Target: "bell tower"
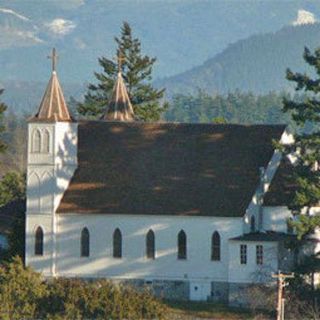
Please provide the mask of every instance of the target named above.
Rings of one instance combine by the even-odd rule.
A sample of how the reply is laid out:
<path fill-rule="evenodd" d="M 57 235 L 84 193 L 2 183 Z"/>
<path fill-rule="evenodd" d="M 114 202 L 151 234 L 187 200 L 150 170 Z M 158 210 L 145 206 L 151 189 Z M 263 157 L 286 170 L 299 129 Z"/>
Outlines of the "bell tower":
<path fill-rule="evenodd" d="M 46 276 L 55 276 L 55 265 L 57 226 L 55 212 L 77 166 L 77 124 L 71 116 L 67 107 L 57 75 L 56 70 L 57 56 L 55 48 L 52 53 L 49 57 L 52 61 L 52 73 L 37 113 L 28 120 L 28 152 L 27 175 L 27 201 L 26 224 L 26 264 L 31 266 L 36 270 L 43 273 Z M 42 250 L 38 249 L 42 246 Z"/>

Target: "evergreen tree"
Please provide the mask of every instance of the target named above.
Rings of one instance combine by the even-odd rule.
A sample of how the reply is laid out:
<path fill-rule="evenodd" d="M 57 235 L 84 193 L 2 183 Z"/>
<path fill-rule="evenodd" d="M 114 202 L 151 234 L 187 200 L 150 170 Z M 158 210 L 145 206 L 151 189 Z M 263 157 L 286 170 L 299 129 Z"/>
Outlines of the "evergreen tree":
<path fill-rule="evenodd" d="M 2 206 L 7 204 L 12 201 L 17 200 L 25 199 L 25 177 L 17 172 L 13 171 L 10 171 L 5 174 L 0 182 L 0 206 Z"/>
<path fill-rule="evenodd" d="M 3 132 L 5 129 L 3 125 L 3 121 L 4 113 L 7 108 L 7 106 L 3 103 L 0 100 L 0 134 L 3 133 Z M 0 141 L 0 153 L 4 152 L 6 148 L 6 147 L 5 143 L 1 140 Z M 0 89 L 0 97 L 3 94 L 4 90 L 5 89 Z"/>
<path fill-rule="evenodd" d="M 320 47 L 311 53 L 309 49 L 305 48 L 303 57 L 307 64 L 315 69 L 315 78 L 311 77 L 307 74 L 295 73 L 288 69 L 287 72 L 287 79 L 296 83 L 296 91 L 305 93 L 302 99 L 284 99 L 283 111 L 290 112 L 295 123 L 302 128 L 295 135 L 295 143 L 285 148 L 286 154 L 295 154 L 294 175 L 294 180 L 297 188 L 292 202 L 289 207 L 296 216 L 296 219 L 289 224 L 296 229 L 299 241 L 295 248 L 303 248 L 305 245 L 310 246 L 313 251 L 313 241 L 309 241 L 309 236 L 313 234 L 316 229 L 320 227 L 320 215 L 312 213 L 312 208 L 319 206 L 320 200 L 320 172 L 319 168 L 320 160 L 320 101 L 319 97 L 320 89 Z M 320 297 L 320 292 L 315 291 L 315 273 L 320 271 L 320 257 L 318 251 L 313 256 L 301 258 L 299 263 L 296 267 L 296 278 L 300 278 L 303 280 L 305 289 L 302 295 L 304 299 L 309 295 L 313 304 L 313 309 L 316 310 L 317 301 Z M 309 131 L 305 129 L 309 127 Z"/>
<path fill-rule="evenodd" d="M 284 96 L 290 97 L 288 94 L 271 92 L 265 95 L 255 95 L 249 92 L 245 93 L 239 91 L 231 92 L 225 95 L 220 94 L 210 95 L 202 90 L 198 90 L 197 94 L 193 95 L 187 94 L 180 94 L 174 95 L 169 109 L 165 114 L 165 119 L 169 121 L 190 122 L 200 122 L 205 123 L 213 122 L 218 123 L 223 118 L 226 123 L 249 124 L 278 124 L 287 123 L 292 127 L 294 122 L 290 119 L 290 115 L 282 113 L 282 101 Z"/>
<path fill-rule="evenodd" d="M 25 181 L 25 177 L 26 176 L 14 171 L 8 171 L 2 178 L 0 182 L 0 206 L 6 206 L 7 216 L 6 218 L 11 221 L 8 236 L 8 242 L 9 246 L 8 250 L 1 252 L 1 258 L 9 259 L 17 255 L 24 259 L 25 241 L 25 208 L 24 204 L 26 196 L 25 195 L 26 190 Z"/>
<path fill-rule="evenodd" d="M 305 47 L 304 58 L 309 65 L 315 69 L 317 77 L 314 79 L 306 74 L 295 73 L 288 69 L 287 72 L 287 79 L 296 83 L 296 90 L 306 93 L 303 100 L 293 100 L 285 98 L 283 109 L 286 112 L 291 112 L 292 118 L 298 126 L 302 127 L 311 126 L 312 130 L 308 132 L 301 130 L 295 135 L 295 143 L 285 149 L 287 154 L 295 152 L 296 160 L 294 168 L 295 174 L 295 182 L 297 186 L 297 190 L 290 208 L 298 219 L 293 224 L 297 231 L 300 239 L 309 235 L 318 227 L 320 227 L 320 216 L 312 215 L 311 208 L 319 205 L 320 197 L 320 172 L 319 168 L 320 162 L 320 101 L 319 97 L 320 89 L 320 48 L 311 53 L 309 49 Z"/>
<path fill-rule="evenodd" d="M 164 96 L 164 89 L 158 90 L 151 85 L 152 75 L 152 69 L 156 59 L 148 56 L 141 53 L 141 43 L 139 39 L 133 37 L 131 28 L 127 22 L 124 22 L 121 31 L 120 37 L 115 37 L 117 48 L 117 56 L 122 58 L 121 65 L 121 71 L 127 87 L 129 96 L 133 106 L 135 114 L 138 120 L 147 121 L 156 121 L 160 119 L 161 115 L 167 108 L 167 103 L 161 105 L 160 101 Z M 100 65 L 103 69 L 102 73 L 94 72 L 95 76 L 98 81 L 98 84 L 89 84 L 87 93 L 86 93 L 84 102 L 78 105 L 78 113 L 86 117 L 93 118 L 98 118 L 102 115 L 106 108 L 118 73 L 118 65 L 112 60 L 106 57 L 102 57 L 98 59 Z"/>

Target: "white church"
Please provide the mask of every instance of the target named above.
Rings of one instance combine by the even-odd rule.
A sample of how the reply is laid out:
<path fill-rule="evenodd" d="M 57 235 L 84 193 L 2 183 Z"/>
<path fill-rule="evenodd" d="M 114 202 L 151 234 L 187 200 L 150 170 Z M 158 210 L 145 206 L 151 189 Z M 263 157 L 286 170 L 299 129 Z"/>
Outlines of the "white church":
<path fill-rule="evenodd" d="M 209 300 L 241 304 L 242 290 L 251 284 L 271 281 L 271 272 L 290 270 L 295 257 L 286 244 L 293 236 L 287 226 L 287 221 L 292 216 L 287 206 L 292 196 L 292 185 L 290 181 L 290 164 L 273 145 L 274 139 L 284 144 L 292 143 L 292 137 L 282 125 L 191 124 L 185 123 L 147 123 L 135 121 L 134 112 L 121 73 L 118 74 L 110 102 L 102 119 L 98 121 L 76 121 L 70 114 L 54 67 L 52 74 L 38 111 L 28 122 L 27 210 L 26 215 L 26 264 L 47 277 L 77 277 L 87 279 L 105 278 L 140 286 L 147 284 L 159 295 L 172 299 Z"/>

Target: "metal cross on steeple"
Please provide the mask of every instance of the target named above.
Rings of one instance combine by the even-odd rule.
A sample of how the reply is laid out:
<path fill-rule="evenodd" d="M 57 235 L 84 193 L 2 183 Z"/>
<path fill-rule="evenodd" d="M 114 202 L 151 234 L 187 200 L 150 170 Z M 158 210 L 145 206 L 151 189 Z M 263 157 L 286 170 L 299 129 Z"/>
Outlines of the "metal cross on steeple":
<path fill-rule="evenodd" d="M 56 65 L 58 57 L 57 53 L 56 55 L 56 50 L 54 47 L 52 50 L 52 54 L 47 57 L 52 60 L 52 71 L 55 72 L 56 70 Z"/>

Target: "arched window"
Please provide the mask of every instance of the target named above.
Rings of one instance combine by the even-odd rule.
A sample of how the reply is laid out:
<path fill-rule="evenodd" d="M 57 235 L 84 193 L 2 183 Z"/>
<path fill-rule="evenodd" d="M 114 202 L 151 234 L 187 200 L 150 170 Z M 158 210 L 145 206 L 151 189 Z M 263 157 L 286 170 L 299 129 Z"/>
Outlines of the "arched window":
<path fill-rule="evenodd" d="M 178 259 L 187 259 L 187 238 L 186 233 L 182 230 L 181 230 L 178 235 Z"/>
<path fill-rule="evenodd" d="M 50 151 L 50 134 L 46 129 L 43 134 L 43 149 L 42 149 L 44 153 L 49 153 Z"/>
<path fill-rule="evenodd" d="M 255 232 L 256 230 L 255 222 L 255 218 L 256 217 L 252 216 L 250 222 L 250 230 L 251 232 Z"/>
<path fill-rule="evenodd" d="M 154 232 L 150 229 L 147 234 L 146 239 L 146 255 L 148 259 L 155 259 L 155 237 Z"/>
<path fill-rule="evenodd" d="M 40 226 L 36 229 L 35 236 L 35 255 L 39 255 L 42 256 L 43 254 L 43 240 L 44 236 L 42 228 Z"/>
<path fill-rule="evenodd" d="M 118 228 L 114 231 L 113 238 L 113 257 L 116 258 L 122 258 L 122 236 L 121 232 Z"/>
<path fill-rule="evenodd" d="M 218 232 L 216 231 L 215 231 L 212 236 L 211 253 L 211 260 L 216 261 L 220 261 L 221 257 L 221 247 L 220 236 Z"/>
<path fill-rule="evenodd" d="M 33 133 L 32 138 L 32 152 L 35 153 L 40 153 L 41 149 L 41 134 L 39 130 L 35 130 Z"/>
<path fill-rule="evenodd" d="M 82 230 L 81 235 L 81 257 L 89 257 L 90 253 L 90 236 L 89 231 L 86 227 Z"/>

